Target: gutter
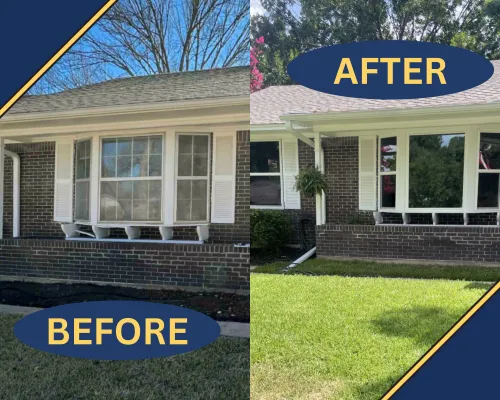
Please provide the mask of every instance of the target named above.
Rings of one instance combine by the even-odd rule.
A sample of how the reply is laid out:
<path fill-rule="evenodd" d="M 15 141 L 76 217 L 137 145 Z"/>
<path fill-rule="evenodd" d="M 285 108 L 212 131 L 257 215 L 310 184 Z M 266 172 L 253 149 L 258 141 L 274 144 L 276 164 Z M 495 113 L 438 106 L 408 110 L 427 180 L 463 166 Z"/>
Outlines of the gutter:
<path fill-rule="evenodd" d="M 207 99 L 176 101 L 119 106 L 95 107 L 63 111 L 39 112 L 30 112 L 15 114 L 7 114 L 1 118 L 0 126 L 7 123 L 37 121 L 70 118 L 86 117 L 105 116 L 111 116 L 121 114 L 129 114 L 160 111 L 177 111 L 193 109 L 217 107 L 241 105 L 249 105 L 249 96 L 236 96 L 232 97 L 216 98 Z"/>
<path fill-rule="evenodd" d="M 285 114 L 279 117 L 281 121 L 322 121 L 326 120 L 331 121 L 333 120 L 338 121 L 376 117 L 384 118 L 399 117 L 414 117 L 423 116 L 442 115 L 443 113 L 462 114 L 468 112 L 477 112 L 500 111 L 500 102 L 492 103 L 468 105 L 444 106 L 436 107 L 429 105 L 419 107 L 400 108 L 396 109 L 392 108 L 383 109 L 385 108 L 359 111 L 336 111 L 312 113 L 301 113 Z"/>

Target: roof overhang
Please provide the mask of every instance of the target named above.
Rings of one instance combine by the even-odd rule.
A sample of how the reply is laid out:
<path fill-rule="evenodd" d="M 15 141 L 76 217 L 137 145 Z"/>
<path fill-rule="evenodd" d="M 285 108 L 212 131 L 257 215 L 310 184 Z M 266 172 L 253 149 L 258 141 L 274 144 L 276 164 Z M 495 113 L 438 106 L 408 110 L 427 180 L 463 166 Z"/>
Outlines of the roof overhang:
<path fill-rule="evenodd" d="M 500 123 L 500 102 L 493 103 L 469 105 L 396 109 L 381 109 L 365 111 L 339 112 L 292 114 L 283 115 L 279 118 L 284 122 L 282 129 L 286 129 L 286 124 L 296 127 L 309 127 L 311 132 L 328 132 L 341 134 L 346 132 L 371 129 L 404 128 L 417 128 L 423 126 L 439 126 L 463 124 L 477 124 Z M 301 128 L 302 132 L 306 130 Z"/>
<path fill-rule="evenodd" d="M 6 115 L 0 121 L 0 136 L 11 139 L 33 137 L 48 137 L 108 130 L 153 128 L 177 126 L 214 126 L 223 124 L 237 125 L 249 129 L 249 96 L 235 96 L 233 97 L 162 103 L 143 104 L 130 106 L 108 107 L 99 107 L 57 112 L 42 112 Z"/>

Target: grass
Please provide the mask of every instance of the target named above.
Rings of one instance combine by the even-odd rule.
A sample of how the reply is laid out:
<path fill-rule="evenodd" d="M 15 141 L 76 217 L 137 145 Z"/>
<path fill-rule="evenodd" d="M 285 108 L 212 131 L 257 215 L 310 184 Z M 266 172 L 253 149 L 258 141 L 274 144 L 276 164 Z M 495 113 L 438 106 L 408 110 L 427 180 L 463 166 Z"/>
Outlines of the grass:
<path fill-rule="evenodd" d="M 0 399 L 14 399 L 18 400 L 45 399 L 57 400 L 61 399 L 187 399 L 249 399 L 249 341 L 245 339 L 221 338 L 214 343 L 202 349 L 179 356 L 137 361 L 97 361 L 76 359 L 48 354 L 32 349 L 18 341 L 13 334 L 13 325 L 20 317 L 9 315 L 0 315 Z"/>
<path fill-rule="evenodd" d="M 500 268 L 496 267 L 474 266 L 434 265 L 385 263 L 353 260 L 335 260 L 313 259 L 300 264 L 286 274 L 334 275 L 341 276 L 364 277 L 383 277 L 404 278 L 439 279 L 478 281 L 491 282 L 500 280 Z M 253 272 L 262 273 L 280 273 L 281 268 L 285 267 L 290 263 L 278 262 L 257 267 Z"/>
<path fill-rule="evenodd" d="M 380 398 L 405 371 L 409 368 L 473 305 L 491 284 L 460 281 L 342 277 L 336 276 L 320 276 L 251 274 L 251 395 L 254 400 L 302 399 L 317 400 L 328 399 L 347 400 Z"/>

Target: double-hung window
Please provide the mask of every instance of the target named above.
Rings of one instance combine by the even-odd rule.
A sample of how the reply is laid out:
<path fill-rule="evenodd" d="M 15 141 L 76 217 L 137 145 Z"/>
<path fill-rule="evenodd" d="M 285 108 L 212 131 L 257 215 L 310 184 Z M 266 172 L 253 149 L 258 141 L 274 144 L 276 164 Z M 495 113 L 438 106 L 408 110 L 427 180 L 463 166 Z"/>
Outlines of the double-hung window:
<path fill-rule="evenodd" d="M 210 139 L 209 134 L 179 134 L 177 137 L 177 163 L 176 214 L 176 222 L 206 222 L 208 218 L 209 167 Z"/>
<path fill-rule="evenodd" d="M 479 159 L 477 209 L 499 209 L 500 171 L 500 133 L 480 133 Z"/>
<path fill-rule="evenodd" d="M 261 142 L 251 142 L 251 166 L 250 171 L 251 193 L 251 206 L 282 206 L 282 180 L 280 154 L 280 141 L 263 141 Z"/>
<path fill-rule="evenodd" d="M 142 222 L 159 223 L 162 219 L 162 194 L 163 136 L 159 135 L 102 139 L 100 187 L 100 222 Z"/>
<path fill-rule="evenodd" d="M 89 221 L 90 217 L 90 180 L 91 158 L 91 140 L 76 141 L 76 165 L 75 188 L 75 219 L 78 221 Z"/>

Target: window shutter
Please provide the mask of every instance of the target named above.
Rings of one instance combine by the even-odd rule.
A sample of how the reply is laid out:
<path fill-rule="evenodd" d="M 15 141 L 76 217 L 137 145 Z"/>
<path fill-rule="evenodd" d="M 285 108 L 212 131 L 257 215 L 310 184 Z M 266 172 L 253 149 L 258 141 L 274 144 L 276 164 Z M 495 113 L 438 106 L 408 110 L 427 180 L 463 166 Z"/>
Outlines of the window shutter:
<path fill-rule="evenodd" d="M 73 222 L 73 160 L 74 146 L 73 141 L 58 141 L 56 144 L 55 165 L 54 218 L 55 222 Z"/>
<path fill-rule="evenodd" d="M 376 176 L 376 148 L 377 141 L 376 136 L 370 136 L 366 137 L 360 136 L 359 139 L 359 210 L 373 211 L 377 209 Z"/>
<path fill-rule="evenodd" d="M 300 198 L 300 193 L 294 189 L 295 181 L 299 171 L 298 156 L 298 143 L 297 139 L 284 139 L 282 142 L 282 155 L 283 177 L 284 205 L 285 209 L 301 209 Z"/>
<path fill-rule="evenodd" d="M 211 223 L 235 223 L 235 193 L 236 171 L 236 134 L 232 134 L 227 132 L 222 133 L 214 133 L 214 149 L 212 195 L 212 209 Z"/>

